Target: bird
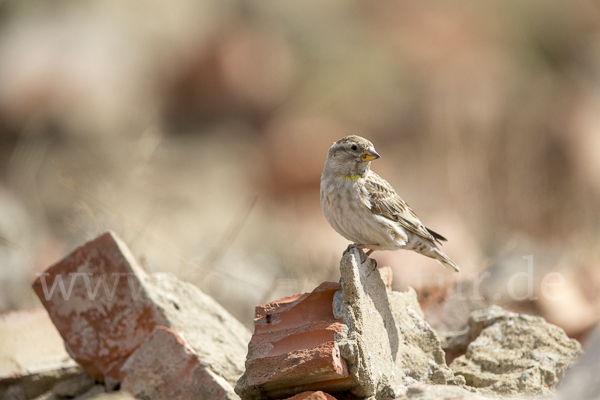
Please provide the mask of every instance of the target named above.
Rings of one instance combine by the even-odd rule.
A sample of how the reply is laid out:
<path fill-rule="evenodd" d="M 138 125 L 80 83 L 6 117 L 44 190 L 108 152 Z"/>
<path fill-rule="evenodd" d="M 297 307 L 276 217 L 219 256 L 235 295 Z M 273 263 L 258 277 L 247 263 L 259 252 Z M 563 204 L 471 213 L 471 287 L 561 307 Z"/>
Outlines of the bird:
<path fill-rule="evenodd" d="M 430 229 L 426 228 L 414 212 L 387 181 L 371 170 L 371 162 L 381 157 L 370 141 L 360 136 L 350 135 L 335 142 L 328 151 L 320 183 L 320 200 L 323 213 L 330 226 L 342 236 L 354 244 L 349 245 L 362 249 L 368 249 L 367 256 L 376 250 L 389 250 L 408 249 L 434 259 L 450 270 L 460 272 L 460 267 L 438 248 L 446 238 Z"/>

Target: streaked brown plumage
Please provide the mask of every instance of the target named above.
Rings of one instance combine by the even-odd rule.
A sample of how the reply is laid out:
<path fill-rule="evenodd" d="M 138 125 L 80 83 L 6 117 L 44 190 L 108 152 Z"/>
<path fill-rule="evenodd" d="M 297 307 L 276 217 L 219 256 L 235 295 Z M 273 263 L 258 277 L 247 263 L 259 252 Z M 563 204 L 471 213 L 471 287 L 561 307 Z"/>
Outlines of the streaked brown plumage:
<path fill-rule="evenodd" d="M 454 262 L 438 249 L 436 242 L 447 241 L 443 236 L 425 227 L 417 216 L 398 194 L 389 183 L 370 169 L 371 161 L 380 158 L 370 141 L 358 136 L 348 136 L 334 143 L 328 153 L 321 179 L 321 204 L 324 215 L 330 224 L 336 231 L 359 247 L 370 249 L 369 254 L 375 250 L 391 250 L 404 249 L 413 250 L 428 257 L 435 259 L 448 268 L 457 271 L 461 271 Z"/>

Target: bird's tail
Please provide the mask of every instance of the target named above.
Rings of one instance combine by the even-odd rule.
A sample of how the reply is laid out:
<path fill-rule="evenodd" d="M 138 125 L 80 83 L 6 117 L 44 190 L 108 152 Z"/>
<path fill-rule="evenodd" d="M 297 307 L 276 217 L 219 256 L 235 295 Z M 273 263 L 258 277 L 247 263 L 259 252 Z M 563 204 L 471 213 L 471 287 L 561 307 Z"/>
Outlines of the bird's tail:
<path fill-rule="evenodd" d="M 433 248 L 432 255 L 429 256 L 433 258 L 434 258 L 444 266 L 447 268 L 452 270 L 456 272 L 460 272 L 460 268 L 458 267 L 454 261 L 453 261 L 447 256 L 437 248 Z"/>

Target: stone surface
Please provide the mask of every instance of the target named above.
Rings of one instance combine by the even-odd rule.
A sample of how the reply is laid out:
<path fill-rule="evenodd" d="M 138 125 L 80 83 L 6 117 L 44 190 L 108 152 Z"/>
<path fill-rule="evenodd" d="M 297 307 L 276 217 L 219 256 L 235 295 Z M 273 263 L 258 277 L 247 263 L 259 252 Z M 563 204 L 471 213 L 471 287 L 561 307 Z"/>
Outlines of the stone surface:
<path fill-rule="evenodd" d="M 338 340 L 342 356 L 348 363 L 352 386 L 350 390 L 354 395 L 361 397 L 374 396 L 378 399 L 393 399 L 405 393 L 407 386 L 415 382 L 444 384 L 449 383 L 459 384 L 445 363 L 445 354 L 441 348 L 439 338 L 424 319 L 414 290 L 410 289 L 406 292 L 387 292 L 385 282 L 375 266 L 375 261 L 365 257 L 363 253 L 353 247 L 343 254 L 341 262 L 342 288 L 334 296 L 334 316 L 344 320 L 344 329 Z"/>
<path fill-rule="evenodd" d="M 160 312 L 168 321 L 168 327 L 181 332 L 187 341 L 202 360 L 202 364 L 208 367 L 216 374 L 222 377 L 233 387 L 244 371 L 244 365 L 248 344 L 251 338 L 251 333 L 247 328 L 211 297 L 192 284 L 181 281 L 171 274 L 165 273 L 157 273 L 149 276 L 146 280 L 148 294 Z"/>
<path fill-rule="evenodd" d="M 337 400 L 333 396 L 327 393 L 320 391 L 310 391 L 301 393 L 287 399 L 285 400 Z"/>
<path fill-rule="evenodd" d="M 49 391 L 56 383 L 71 377 L 85 374 L 66 352 L 63 341 L 44 308 L 37 308 L 9 313 L 0 316 L 0 381 L 0 400 L 5 395 L 30 399 Z"/>
<path fill-rule="evenodd" d="M 351 386 L 345 361 L 341 357 L 335 340 L 337 334 L 342 331 L 342 322 L 334 317 L 332 307 L 333 298 L 340 285 L 336 283 L 325 282 L 310 293 L 288 297 L 280 300 L 256 307 L 255 324 L 255 331 L 249 344 L 245 375 L 237 382 L 236 391 L 243 399 L 256 399 L 270 397 L 281 397 L 306 390 L 321 389 L 333 392 L 345 390 Z"/>
<path fill-rule="evenodd" d="M 239 399 L 232 387 L 226 380 L 217 375 L 206 366 L 202 364 L 201 358 L 187 342 L 179 332 L 158 326 L 148 338 L 129 358 L 121 369 L 122 373 L 121 390 L 129 393 L 138 398 L 149 400 L 170 399 L 175 400 L 179 399 L 184 400 L 192 398 L 200 400 L 212 400 Z"/>
<path fill-rule="evenodd" d="M 125 392 L 110 392 L 112 393 L 107 393 L 97 394 L 86 400 L 136 400 L 134 397 L 129 394 Z M 79 398 L 75 400 L 85 400 Z"/>
<path fill-rule="evenodd" d="M 562 329 L 546 322 L 543 318 L 514 313 L 497 306 L 490 307 L 472 312 L 469 322 L 469 330 L 463 336 L 463 340 L 470 341 L 466 350 L 466 354 L 455 359 L 450 366 L 455 374 L 464 376 L 467 385 L 477 388 L 484 393 L 494 393 L 506 395 L 514 395 L 518 394 L 533 395 L 549 394 L 569 367 L 574 364 L 581 353 L 581 346 L 576 340 L 568 338 Z"/>
<path fill-rule="evenodd" d="M 105 395 L 106 393 L 105 387 L 102 385 L 95 385 L 85 392 L 74 399 L 75 400 L 88 400 L 97 399 L 97 398 Z M 62 399 L 62 396 L 58 398 Z"/>
<path fill-rule="evenodd" d="M 61 397 L 56 395 L 51 392 L 39 397 L 38 397 L 33 400 L 63 400 L 67 399 L 78 400 L 136 400 L 131 394 L 121 391 L 106 393 L 105 389 L 103 385 L 95 385 L 84 393 L 78 396 L 73 398 L 69 397 Z"/>
<path fill-rule="evenodd" d="M 50 268 L 34 282 L 33 286 L 65 341 L 73 357 L 98 381 L 105 381 L 110 388 L 116 386 L 120 380 L 120 368 L 131 354 L 144 342 L 156 326 L 165 326 L 183 332 L 187 340 L 201 358 L 204 365 L 233 385 L 243 372 L 246 345 L 250 338 L 250 332 L 220 305 L 193 285 L 179 281 L 174 276 L 167 274 L 148 275 L 140 267 L 125 244 L 113 234 L 109 232 L 82 246 Z"/>
<path fill-rule="evenodd" d="M 81 375 L 70 378 L 58 383 L 53 387 L 52 392 L 58 396 L 69 398 L 76 397 L 84 393 L 92 388 L 96 383 L 90 375 L 86 373 Z"/>
<path fill-rule="evenodd" d="M 557 392 L 551 400 L 595 400 L 600 399 L 600 379 L 598 379 L 600 372 L 600 326 L 598 326 L 591 335 L 586 350 L 577 363 L 577 364 L 567 371 L 564 378 L 559 384 L 557 388 Z"/>
<path fill-rule="evenodd" d="M 413 385 L 408 388 L 405 399 L 410 400 L 483 400 L 490 399 L 490 397 L 485 397 L 456 386 L 442 385 Z"/>
<path fill-rule="evenodd" d="M 393 276 L 393 271 L 391 267 L 389 266 L 381 266 L 383 267 L 378 267 L 377 269 L 381 276 L 383 282 L 384 282 L 386 290 L 389 292 L 393 291 L 392 290 Z"/>

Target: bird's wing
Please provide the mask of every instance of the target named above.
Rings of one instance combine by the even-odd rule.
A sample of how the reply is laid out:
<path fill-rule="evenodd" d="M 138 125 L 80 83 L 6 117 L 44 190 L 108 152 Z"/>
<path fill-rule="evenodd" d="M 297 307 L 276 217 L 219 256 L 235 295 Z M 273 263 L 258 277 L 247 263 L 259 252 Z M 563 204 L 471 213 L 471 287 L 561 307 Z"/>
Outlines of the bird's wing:
<path fill-rule="evenodd" d="M 437 240 L 447 240 L 442 236 L 427 229 L 408 205 L 396 192 L 388 182 L 372 171 L 365 184 L 369 197 L 371 210 L 375 213 L 398 223 L 404 228 L 410 232 L 432 241 Z"/>

